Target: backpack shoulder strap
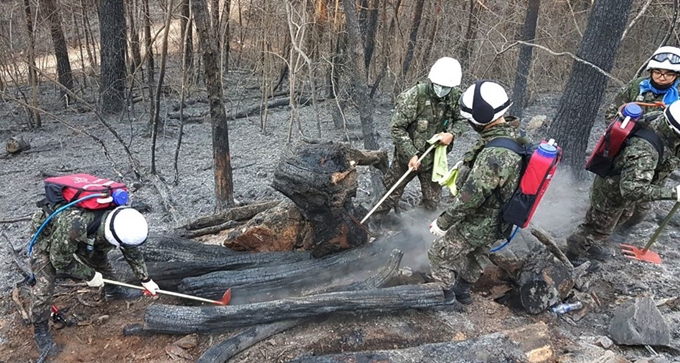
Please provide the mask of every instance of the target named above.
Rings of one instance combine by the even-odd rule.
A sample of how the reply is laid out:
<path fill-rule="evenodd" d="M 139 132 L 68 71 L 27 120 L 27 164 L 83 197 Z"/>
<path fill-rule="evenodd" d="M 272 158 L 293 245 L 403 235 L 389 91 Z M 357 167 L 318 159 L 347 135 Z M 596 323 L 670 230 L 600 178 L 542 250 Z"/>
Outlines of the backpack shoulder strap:
<path fill-rule="evenodd" d="M 418 101 L 417 112 L 420 113 L 423 108 L 425 100 L 427 96 L 427 83 L 423 82 L 418 82 L 416 88 L 417 86 L 417 95 Z"/>
<path fill-rule="evenodd" d="M 647 141 L 653 145 L 659 155 L 658 164 L 659 165 L 662 163 L 664 154 L 664 147 L 663 142 L 658 134 L 652 130 L 645 127 L 639 127 L 633 134 L 632 136 L 641 138 Z"/>
<path fill-rule="evenodd" d="M 499 147 L 507 149 L 513 151 L 521 156 L 527 154 L 527 150 L 524 146 L 519 144 L 515 139 L 504 137 L 499 137 L 493 139 L 486 143 L 485 147 Z"/>

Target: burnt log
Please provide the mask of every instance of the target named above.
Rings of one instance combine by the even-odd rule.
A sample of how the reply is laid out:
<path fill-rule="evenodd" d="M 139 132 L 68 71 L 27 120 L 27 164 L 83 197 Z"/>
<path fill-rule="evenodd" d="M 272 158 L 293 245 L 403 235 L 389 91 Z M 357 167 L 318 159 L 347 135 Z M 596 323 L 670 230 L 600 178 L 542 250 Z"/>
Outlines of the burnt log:
<path fill-rule="evenodd" d="M 368 240 L 368 230 L 356 220 L 366 212 L 355 207 L 352 201 L 358 188 L 356 162 L 352 161 L 349 154 L 349 148 L 341 144 L 332 143 L 302 145 L 287 151 L 281 158 L 275 171 L 272 187 L 280 192 L 294 202 L 303 217 L 312 224 L 311 246 L 306 246 L 316 257 L 365 244 Z"/>
<path fill-rule="evenodd" d="M 291 251 L 299 249 L 306 249 L 313 244 L 313 224 L 305 219 L 292 201 L 286 199 L 278 205 L 255 216 L 244 225 L 231 231 L 223 242 L 224 246 L 236 251 L 264 252 L 269 251 Z"/>
<path fill-rule="evenodd" d="M 317 316 L 335 312 L 364 312 L 368 311 L 385 312 L 405 309 L 430 307 L 443 304 L 443 293 L 438 284 L 426 284 L 422 285 L 410 285 L 357 291 L 320 294 L 306 297 L 290 298 L 265 302 L 239 305 L 190 307 L 155 304 L 147 307 L 144 319 L 144 331 L 173 334 L 212 333 L 223 332 L 231 328 L 256 325 L 279 321 Z"/>
<path fill-rule="evenodd" d="M 313 319 L 294 319 L 259 325 L 246 329 L 211 347 L 205 351 L 197 361 L 197 363 L 225 363 L 235 355 L 261 341 L 291 328 L 297 325 L 311 321 Z M 337 287 L 337 291 L 356 291 L 384 287 L 393 279 L 398 275 L 399 267 L 403 253 L 398 250 L 394 250 L 387 262 L 377 273 L 364 281 L 346 286 Z"/>
<path fill-rule="evenodd" d="M 276 206 L 281 202 L 279 201 L 269 201 L 267 202 L 258 203 L 242 206 L 234 207 L 216 214 L 207 216 L 200 217 L 180 227 L 186 230 L 198 230 L 213 226 L 219 225 L 231 221 L 240 221 L 249 219 L 261 212 Z"/>
<path fill-rule="evenodd" d="M 6 143 L 6 151 L 10 154 L 17 154 L 23 151 L 29 150 L 32 146 L 20 136 L 14 136 L 9 139 Z"/>
<path fill-rule="evenodd" d="M 150 276 L 164 289 L 177 291 L 177 287 L 184 278 L 199 276 L 216 271 L 249 269 L 267 266 L 269 267 L 298 262 L 311 259 L 311 254 L 304 252 L 276 252 L 255 254 L 251 253 L 235 252 L 218 245 L 210 245 L 195 241 L 172 236 L 151 236 L 148 242 L 140 247 L 144 256 Z M 135 277 L 119 251 L 111 251 L 110 258 L 118 279 L 129 282 L 137 282 Z"/>
<path fill-rule="evenodd" d="M 440 363 L 471 363 L 494 362 L 549 362 L 554 361 L 554 350 L 550 341 L 551 335 L 545 323 L 537 323 L 514 330 L 494 333 L 463 341 L 428 344 L 410 348 L 390 350 L 370 351 L 337 354 L 322 356 L 309 356 L 299 357 L 290 361 L 290 363 L 341 363 L 374 362 L 407 363 L 417 362 Z"/>
<path fill-rule="evenodd" d="M 474 286 L 474 290 L 488 290 L 505 291 L 509 293 L 493 297 L 502 302 L 507 302 L 532 314 L 538 314 L 567 298 L 582 272 L 575 269 L 545 231 L 533 226 L 530 231 L 521 231 L 506 250 L 489 256 L 495 266 L 490 266 L 486 269 L 482 278 Z M 507 288 L 494 287 L 505 284 Z"/>
<path fill-rule="evenodd" d="M 270 299 L 277 296 L 297 296 L 302 295 L 303 290 L 314 286 L 327 285 L 367 268 L 379 255 L 387 253 L 386 246 L 390 245 L 389 241 L 398 239 L 402 234 L 398 234 L 384 240 L 375 242 L 364 246 L 323 258 L 304 260 L 300 262 L 235 271 L 218 271 L 200 276 L 183 279 L 179 287 L 180 291 L 187 294 L 217 299 L 221 297 L 226 288 L 231 288 L 233 293 L 233 302 L 238 303 L 244 298 L 261 300 Z"/>

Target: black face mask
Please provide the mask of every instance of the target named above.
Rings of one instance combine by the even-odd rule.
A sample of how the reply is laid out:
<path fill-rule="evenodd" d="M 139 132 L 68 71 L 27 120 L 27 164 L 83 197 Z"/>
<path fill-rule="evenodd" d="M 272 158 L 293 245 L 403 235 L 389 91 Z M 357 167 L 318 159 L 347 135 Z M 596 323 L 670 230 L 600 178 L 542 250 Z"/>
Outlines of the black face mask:
<path fill-rule="evenodd" d="M 665 85 L 660 85 L 655 82 L 653 78 L 650 77 L 650 82 L 653 87 L 659 90 L 665 90 L 670 88 L 675 82 Z"/>
<path fill-rule="evenodd" d="M 480 125 L 476 124 L 471 121 L 468 120 L 469 125 L 473 128 L 472 129 L 478 133 L 481 133 L 488 124 Z"/>

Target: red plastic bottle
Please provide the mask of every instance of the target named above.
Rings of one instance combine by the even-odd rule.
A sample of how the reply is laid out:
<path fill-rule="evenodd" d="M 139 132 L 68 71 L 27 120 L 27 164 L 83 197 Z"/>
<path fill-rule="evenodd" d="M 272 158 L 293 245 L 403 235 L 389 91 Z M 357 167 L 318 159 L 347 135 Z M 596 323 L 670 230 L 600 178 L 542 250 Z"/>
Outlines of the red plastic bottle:
<path fill-rule="evenodd" d="M 549 173 L 554 173 L 555 160 L 557 156 L 558 152 L 556 147 L 548 143 L 541 143 L 538 148 L 534 151 L 521 182 L 520 189 L 524 194 L 531 195 L 535 195 L 539 193 L 544 180 L 549 180 L 553 177 L 550 175 L 546 178 Z"/>

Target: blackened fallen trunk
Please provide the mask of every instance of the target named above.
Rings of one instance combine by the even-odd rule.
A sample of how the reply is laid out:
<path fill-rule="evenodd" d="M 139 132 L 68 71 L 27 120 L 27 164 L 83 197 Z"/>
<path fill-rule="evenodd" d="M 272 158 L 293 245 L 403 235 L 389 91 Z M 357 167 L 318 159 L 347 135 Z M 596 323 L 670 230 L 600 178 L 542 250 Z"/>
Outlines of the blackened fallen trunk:
<path fill-rule="evenodd" d="M 350 162 L 347 146 L 335 143 L 300 145 L 284 154 L 275 171 L 272 187 L 282 193 L 295 203 L 303 217 L 313 224 L 313 245 L 310 249 L 315 256 L 320 256 L 341 250 L 362 245 L 368 241 L 368 234 L 366 229 L 358 223 L 355 208 L 352 202 L 358 188 L 356 168 Z"/>
<path fill-rule="evenodd" d="M 311 321 L 313 319 L 295 319 L 254 326 L 236 334 L 206 350 L 197 361 L 197 363 L 224 363 L 240 352 L 267 338 L 291 328 L 297 325 Z M 394 250 L 387 262 L 377 273 L 366 280 L 362 282 L 343 287 L 339 287 L 340 291 L 356 291 L 383 287 L 391 281 L 398 273 L 401 260 L 403 253 L 398 250 Z"/>
<path fill-rule="evenodd" d="M 351 292 L 339 292 L 296 298 L 291 298 L 259 303 L 223 306 L 186 307 L 156 304 L 148 307 L 145 314 L 144 323 L 144 331 L 175 334 L 204 333 L 213 333 L 222 332 L 235 327 L 248 326 L 278 321 L 316 316 L 336 312 L 382 312 L 416 308 L 432 307 L 443 303 L 443 293 L 438 284 L 425 284 L 423 285 L 410 285 Z"/>
<path fill-rule="evenodd" d="M 366 270 L 370 264 L 375 264 L 375 259 L 380 255 L 385 253 L 385 247 L 389 246 L 388 240 L 379 243 L 375 242 L 365 246 L 340 253 L 324 258 L 308 260 L 276 266 L 269 266 L 247 270 L 214 272 L 202 276 L 183 279 L 179 288 L 183 293 L 211 298 L 220 298 L 226 288 L 232 288 L 234 302 L 238 303 L 244 299 L 255 301 L 270 300 L 279 296 L 300 296 L 304 290 L 316 286 L 326 286 L 335 283 L 355 274 Z"/>
<path fill-rule="evenodd" d="M 554 349 L 550 342 L 550 333 L 544 323 L 537 323 L 511 331 L 495 333 L 464 341 L 429 344 L 403 349 L 372 351 L 367 351 L 319 356 L 305 356 L 290 361 L 290 363 L 346 363 L 369 362 L 409 363 L 416 362 L 441 363 L 496 362 L 540 362 L 549 361 L 554 354 Z"/>
<path fill-rule="evenodd" d="M 195 220 L 188 223 L 181 227 L 182 228 L 188 230 L 197 230 L 221 224 L 231 220 L 236 221 L 249 219 L 261 212 L 274 207 L 280 203 L 280 201 L 268 201 L 266 202 L 256 203 L 243 206 L 234 207 L 227 210 L 212 215 L 200 217 Z"/>

